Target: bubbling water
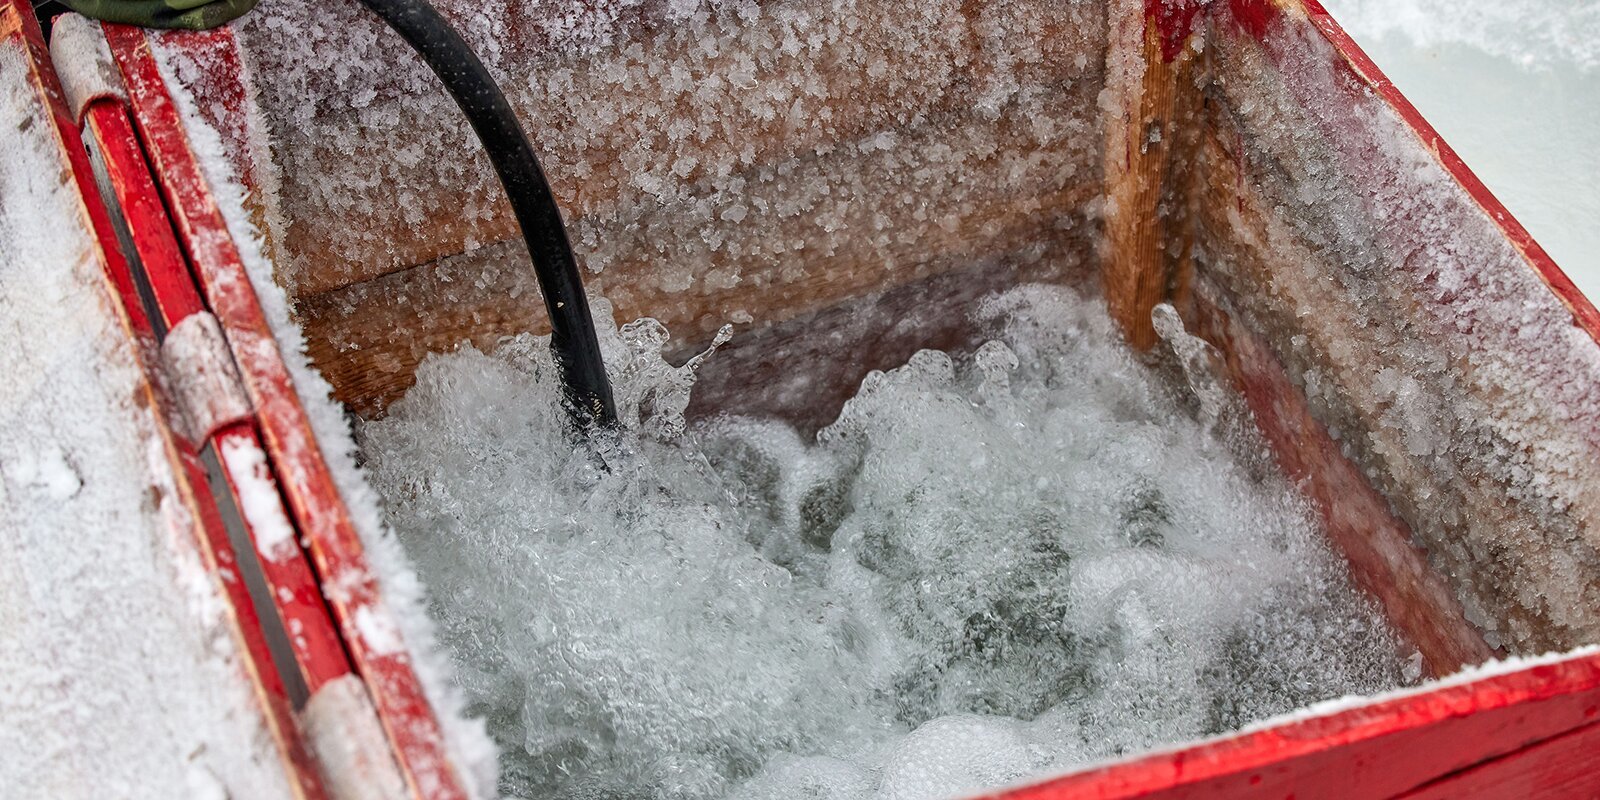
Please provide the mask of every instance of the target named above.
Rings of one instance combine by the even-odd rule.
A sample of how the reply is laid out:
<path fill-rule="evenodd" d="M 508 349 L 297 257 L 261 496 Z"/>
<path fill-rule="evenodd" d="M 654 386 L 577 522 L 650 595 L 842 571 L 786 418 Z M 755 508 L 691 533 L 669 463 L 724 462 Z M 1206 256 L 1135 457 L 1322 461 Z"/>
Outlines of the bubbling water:
<path fill-rule="evenodd" d="M 509 797 L 896 800 L 943 797 L 1233 728 L 1328 697 L 1388 689 L 1409 679 L 1396 639 L 1327 549 L 1304 501 L 1271 469 L 1224 396 L 1204 377 L 1204 348 L 1169 315 L 1160 324 L 1197 391 L 1177 391 L 1123 346 L 1101 306 L 1062 288 L 1026 287 L 989 299 L 977 316 L 995 337 L 968 357 L 924 350 L 896 371 L 870 374 L 835 422 L 810 441 L 779 422 L 729 417 L 687 425 L 683 418 L 698 361 L 676 368 L 660 356 L 667 332 L 651 319 L 601 333 L 625 426 L 593 448 L 575 447 L 558 407 L 559 387 L 542 338 L 507 339 L 491 355 L 468 349 L 426 361 L 408 395 L 361 432 L 373 482 L 386 499 L 390 523 L 416 564 L 463 687 L 503 747 L 501 788 Z"/>

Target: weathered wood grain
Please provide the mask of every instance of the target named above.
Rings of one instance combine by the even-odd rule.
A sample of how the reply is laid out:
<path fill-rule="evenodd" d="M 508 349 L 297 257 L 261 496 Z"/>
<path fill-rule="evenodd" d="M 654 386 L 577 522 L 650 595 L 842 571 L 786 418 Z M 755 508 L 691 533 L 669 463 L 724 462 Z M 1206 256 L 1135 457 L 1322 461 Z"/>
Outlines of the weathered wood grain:
<path fill-rule="evenodd" d="M 1168 297 L 1173 282 L 1189 255 L 1191 240 L 1186 191 L 1200 93 L 1193 80 L 1198 56 L 1188 44 L 1193 33 L 1183 36 L 1175 53 L 1164 42 L 1164 33 L 1153 14 L 1138 19 L 1113 21 L 1111 47 L 1133 51 L 1121 56 L 1112 53 L 1107 90 L 1117 95 L 1114 105 L 1125 113 L 1106 115 L 1105 150 L 1106 209 L 1103 281 L 1108 308 L 1131 346 L 1146 351 L 1158 340 L 1151 322 L 1151 309 Z M 1119 65 L 1119 58 L 1134 61 Z"/>

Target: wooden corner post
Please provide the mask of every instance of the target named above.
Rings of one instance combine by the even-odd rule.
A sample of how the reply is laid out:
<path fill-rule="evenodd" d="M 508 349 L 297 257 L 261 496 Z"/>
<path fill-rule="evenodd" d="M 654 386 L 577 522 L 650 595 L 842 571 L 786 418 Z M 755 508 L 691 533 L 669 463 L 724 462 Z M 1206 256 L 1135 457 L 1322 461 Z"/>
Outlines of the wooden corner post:
<path fill-rule="evenodd" d="M 1104 144 L 1105 209 L 1104 216 L 1104 286 L 1109 310 L 1131 345 L 1143 352 L 1157 341 L 1151 320 L 1151 310 L 1182 284 L 1192 238 L 1189 230 L 1188 195 L 1183 177 L 1189 174 L 1189 144 L 1195 140 L 1190 124 L 1201 101 L 1194 79 L 1198 51 L 1192 46 L 1201 0 L 1146 0 L 1141 4 L 1113 4 L 1108 51 L 1106 126 Z"/>

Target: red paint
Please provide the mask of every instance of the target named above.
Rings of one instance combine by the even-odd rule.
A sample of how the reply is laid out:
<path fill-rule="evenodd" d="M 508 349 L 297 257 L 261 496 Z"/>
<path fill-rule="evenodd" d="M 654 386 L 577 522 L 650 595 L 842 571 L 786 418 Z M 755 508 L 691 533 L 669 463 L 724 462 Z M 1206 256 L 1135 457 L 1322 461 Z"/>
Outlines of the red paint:
<path fill-rule="evenodd" d="M 1091 769 L 1033 785 L 982 796 L 991 800 L 1116 800 L 1127 798 L 1181 800 L 1343 800 L 1392 797 L 1428 786 L 1441 778 L 1525 753 L 1536 754 L 1540 745 L 1594 724 L 1588 710 L 1600 695 L 1600 655 L 1593 654 L 1452 686 L 1424 690 L 1354 708 Z M 1594 795 L 1579 792 L 1555 796 L 1579 798 Z"/>
<path fill-rule="evenodd" d="M 257 543 L 258 562 L 288 636 L 295 658 L 310 693 L 314 694 L 329 682 L 352 673 L 348 657 L 326 606 L 321 589 L 297 541 L 291 544 L 292 550 L 286 557 L 274 558 L 274 553 L 262 552 L 256 522 L 246 511 L 240 502 L 241 517 L 249 531 L 251 541 Z M 229 448 L 263 451 L 257 432 L 251 423 L 235 423 L 220 429 L 212 439 L 212 444 L 219 455 Z M 242 497 L 234 473 L 224 464 L 223 473 L 236 500 Z M 278 490 L 278 483 L 267 463 L 264 474 L 255 477 Z M 283 516 L 287 521 L 288 511 L 283 508 Z"/>
<path fill-rule="evenodd" d="M 1171 63 L 1181 53 L 1194 29 L 1194 22 L 1198 14 L 1204 7 L 1202 0 L 1145 0 L 1145 12 L 1146 23 L 1155 25 L 1160 37 L 1163 61 Z"/>
<path fill-rule="evenodd" d="M 145 155 L 122 104 L 111 99 L 93 102 L 83 116 L 102 155 L 115 197 L 123 212 L 134 247 L 143 266 L 164 325 L 169 330 L 192 314 L 206 310 L 174 234 L 170 219 L 148 171 Z M 260 558 L 263 575 L 293 647 L 295 659 L 312 694 L 326 683 L 351 672 L 349 662 L 303 551 L 296 544 L 292 556 L 278 560 Z M 244 421 L 225 426 L 209 439 L 219 455 L 225 446 L 262 449 L 253 424 Z M 244 508 L 232 474 L 224 470 L 239 508 Z M 249 516 L 241 514 L 254 542 L 258 535 Z M 260 477 L 276 487 L 276 478 L 269 474 Z"/>
<path fill-rule="evenodd" d="M 209 572 L 218 577 L 236 626 L 240 629 L 247 658 L 242 660 L 260 701 L 269 710 L 268 723 L 288 769 L 288 782 L 293 792 L 307 800 L 327 798 L 318 767 L 301 736 L 281 677 L 276 668 L 246 585 L 238 569 L 238 560 L 213 498 L 205 489 L 207 485 L 203 464 L 193 455 L 181 454 L 190 493 L 184 498 L 199 522 L 197 527 L 205 542 L 202 552 Z M 169 437 L 169 450 L 177 452 L 175 437 Z"/>
<path fill-rule="evenodd" d="M 1264 38 L 1282 12 L 1274 0 L 1228 0 L 1233 20 L 1244 30 L 1257 39 Z"/>
<path fill-rule="evenodd" d="M 239 254 L 188 140 L 179 112 L 161 76 L 144 31 L 110 23 L 103 27 L 132 101 L 135 121 L 184 247 L 212 311 L 224 329 L 257 414 L 257 422 L 293 520 L 305 536 L 327 600 L 339 624 L 354 665 L 367 686 L 404 777 L 414 796 L 445 799 L 467 797 L 446 753 L 442 730 L 412 667 L 409 650 L 367 640 L 364 630 L 385 622 L 386 633 L 398 635 L 365 558 L 363 546 L 333 480 Z M 205 34 L 170 34 L 166 45 L 187 51 L 211 77 L 239 81 L 240 69 L 230 30 L 220 29 Z M 239 105 L 225 112 L 243 118 L 245 92 L 232 94 Z"/>
<path fill-rule="evenodd" d="M 190 543 L 212 580 L 212 586 L 224 600 L 228 630 L 243 656 L 239 661 L 261 714 L 261 719 L 283 762 L 288 785 L 297 798 L 319 800 L 326 797 L 313 761 L 299 736 L 283 683 L 274 668 L 266 641 L 245 586 L 236 569 L 236 558 L 211 496 L 198 488 L 206 485 L 200 464 L 181 450 L 175 435 L 165 423 L 171 411 L 157 390 L 154 331 L 136 293 L 132 275 L 94 181 L 92 168 L 74 117 L 65 104 L 59 82 L 49 63 L 45 43 L 29 2 L 22 0 L 0 0 L 0 47 L 19 49 L 34 91 L 48 109 L 63 171 L 70 171 L 77 186 L 83 218 L 78 221 L 93 233 L 100 248 L 96 255 L 116 299 L 124 334 L 133 344 L 144 390 L 137 400 L 148 401 L 179 501 L 188 514 L 172 520 L 185 529 L 175 531 L 174 541 Z"/>
<path fill-rule="evenodd" d="M 27 81 L 49 110 L 63 166 L 71 171 L 81 197 L 86 226 L 96 238 L 102 259 L 108 266 L 106 275 L 126 315 L 130 330 L 142 340 L 154 335 L 140 303 L 134 285 L 125 270 L 108 269 L 112 265 L 122 264 L 123 259 L 113 226 L 96 188 L 91 167 L 79 133 L 76 120 L 66 105 L 58 77 L 51 67 L 47 46 L 29 3 L 18 0 L 0 0 L 0 45 L 19 51 L 28 71 Z"/>
<path fill-rule="evenodd" d="M 191 314 L 205 310 L 203 304 L 192 288 L 193 281 L 172 231 L 165 207 L 149 176 L 143 151 L 121 104 L 112 99 L 93 101 L 83 115 L 84 126 L 99 150 L 117 202 L 123 212 L 134 248 L 151 282 L 159 313 L 168 329 Z M 190 286 L 188 291 L 172 291 L 167 287 Z"/>
<path fill-rule="evenodd" d="M 1539 798 L 1600 798 L 1600 770 L 1595 769 L 1595 754 L 1600 751 L 1600 725 L 1590 725 L 1518 752 L 1443 778 L 1404 796 L 1399 800 L 1453 800 L 1457 798 L 1471 798 L 1475 800 L 1535 800 Z"/>

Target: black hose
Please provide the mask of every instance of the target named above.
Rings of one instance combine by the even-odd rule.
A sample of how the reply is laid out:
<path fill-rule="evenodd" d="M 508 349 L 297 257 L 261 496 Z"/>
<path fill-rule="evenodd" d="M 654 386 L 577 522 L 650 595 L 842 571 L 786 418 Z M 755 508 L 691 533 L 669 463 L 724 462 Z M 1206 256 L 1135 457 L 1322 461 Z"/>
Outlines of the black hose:
<path fill-rule="evenodd" d="M 559 209 L 537 159 L 507 100 L 479 59 L 460 36 L 426 0 L 360 0 L 406 40 L 443 83 L 467 117 L 489 157 L 508 196 L 533 261 L 552 325 L 551 347 L 562 380 L 569 411 L 580 431 L 596 424 L 611 426 L 617 422 L 612 392 L 602 361 L 592 316 Z"/>

